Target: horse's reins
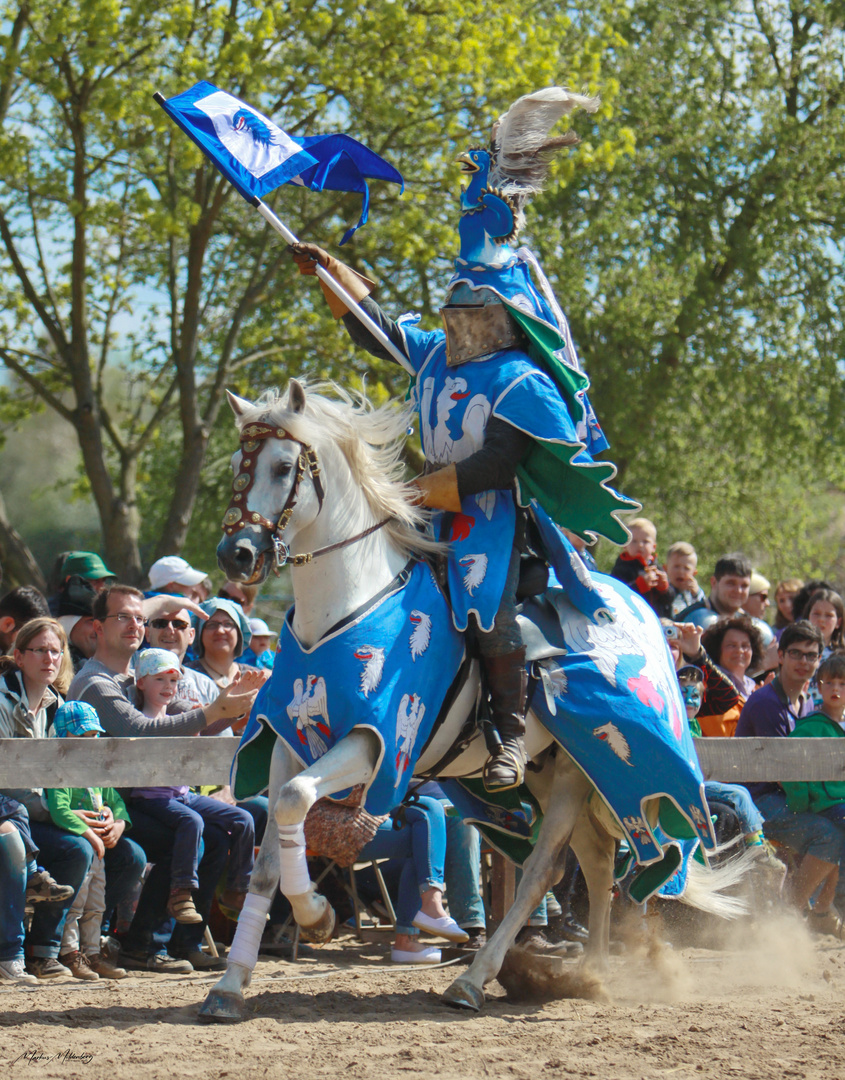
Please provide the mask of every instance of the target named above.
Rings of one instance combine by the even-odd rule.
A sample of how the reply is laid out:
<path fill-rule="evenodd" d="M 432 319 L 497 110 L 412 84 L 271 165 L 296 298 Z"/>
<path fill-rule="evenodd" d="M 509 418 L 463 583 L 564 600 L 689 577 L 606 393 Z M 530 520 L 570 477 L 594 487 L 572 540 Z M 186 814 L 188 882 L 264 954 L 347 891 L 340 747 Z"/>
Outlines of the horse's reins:
<path fill-rule="evenodd" d="M 310 473 L 318 503 L 318 515 L 322 510 L 325 494 L 317 455 L 313 447 L 294 437 L 283 428 L 263 422 L 253 422 L 243 427 L 240 437 L 242 455 L 240 470 L 233 480 L 233 494 L 223 519 L 222 530 L 229 535 L 254 524 L 270 531 L 274 550 L 274 565 L 277 572 L 286 563 L 301 567 L 321 556 L 357 542 L 385 526 L 389 519 L 384 519 L 355 535 L 312 552 L 292 555 L 282 535 L 288 525 L 297 501 L 299 487 L 307 469 Z M 268 437 L 294 441 L 300 448 L 294 481 L 287 499 L 275 522 L 248 508 L 247 495 L 255 480 L 255 470 L 259 453 Z"/>

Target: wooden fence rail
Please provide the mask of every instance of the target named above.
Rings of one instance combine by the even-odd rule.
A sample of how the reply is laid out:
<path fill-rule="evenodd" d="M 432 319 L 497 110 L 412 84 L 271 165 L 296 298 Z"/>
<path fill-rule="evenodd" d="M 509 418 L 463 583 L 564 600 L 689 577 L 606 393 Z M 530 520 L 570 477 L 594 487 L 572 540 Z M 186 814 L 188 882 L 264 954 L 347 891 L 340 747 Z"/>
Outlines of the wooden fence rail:
<path fill-rule="evenodd" d="M 164 786 L 226 783 L 238 740 L 231 737 L 159 737 L 155 738 L 45 739 L 0 739 L 0 788 L 110 786 Z M 710 738 L 695 741 L 704 777 L 725 782 L 743 782 L 789 780 L 822 781 L 845 780 L 845 739 L 802 739 Z"/>

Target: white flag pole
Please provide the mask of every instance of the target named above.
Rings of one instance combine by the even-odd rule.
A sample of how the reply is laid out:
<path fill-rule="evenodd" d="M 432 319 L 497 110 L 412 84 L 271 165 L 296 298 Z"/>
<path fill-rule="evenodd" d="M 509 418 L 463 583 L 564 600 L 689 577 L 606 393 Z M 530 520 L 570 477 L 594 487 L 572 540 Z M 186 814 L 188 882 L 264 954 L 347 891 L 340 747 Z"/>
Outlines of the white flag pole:
<path fill-rule="evenodd" d="M 325 268 L 318 264 L 316 268 L 316 274 L 342 301 L 370 332 L 404 368 L 408 370 L 408 359 L 347 291 Z M 259 212 L 265 219 L 282 237 L 290 245 L 299 243 L 297 238 L 267 205 L 258 199 L 255 204 Z"/>

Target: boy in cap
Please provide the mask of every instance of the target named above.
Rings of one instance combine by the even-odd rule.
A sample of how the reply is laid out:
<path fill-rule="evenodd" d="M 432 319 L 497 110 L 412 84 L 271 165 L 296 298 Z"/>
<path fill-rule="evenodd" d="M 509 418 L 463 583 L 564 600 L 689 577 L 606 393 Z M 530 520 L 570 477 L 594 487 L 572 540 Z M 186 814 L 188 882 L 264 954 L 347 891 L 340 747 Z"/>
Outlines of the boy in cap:
<path fill-rule="evenodd" d="M 136 788 L 131 791 L 130 805 L 136 804 L 151 817 L 175 830 L 171 868 L 171 888 L 167 911 L 179 923 L 201 923 L 203 918 L 194 905 L 192 891 L 200 887 L 197 875 L 200 845 L 205 822 L 217 824 L 230 834 L 230 855 L 228 867 L 227 887 L 220 898 L 221 904 L 239 911 L 243 906 L 254 861 L 254 824 L 252 816 L 245 810 L 190 791 L 188 786 Z M 139 704 L 145 716 L 156 720 L 164 716 L 168 705 L 174 698 L 182 671 L 179 656 L 168 650 L 150 648 L 141 653 L 136 670 L 136 688 L 141 699 Z"/>
<path fill-rule="evenodd" d="M 44 792 L 52 820 L 60 828 L 85 838 L 95 850 L 91 867 L 68 912 L 63 933 L 59 960 L 78 980 L 93 981 L 100 978 L 119 979 L 126 976 L 126 970 L 111 964 L 101 953 L 100 946 L 102 920 L 105 910 L 105 844 L 94 827 L 75 812 L 80 810 L 102 817 L 104 807 L 109 806 L 115 819 L 131 822 L 123 801 L 115 788 L 51 788 Z M 86 703 L 75 700 L 58 707 L 53 724 L 53 736 L 60 738 L 95 738 L 104 733 L 95 709 Z"/>
<path fill-rule="evenodd" d="M 150 568 L 148 575 L 150 586 L 150 595 L 163 593 L 184 596 L 198 603 L 205 599 L 200 587 L 207 577 L 206 573 L 194 568 L 183 558 L 176 556 L 166 556 L 156 561 Z"/>

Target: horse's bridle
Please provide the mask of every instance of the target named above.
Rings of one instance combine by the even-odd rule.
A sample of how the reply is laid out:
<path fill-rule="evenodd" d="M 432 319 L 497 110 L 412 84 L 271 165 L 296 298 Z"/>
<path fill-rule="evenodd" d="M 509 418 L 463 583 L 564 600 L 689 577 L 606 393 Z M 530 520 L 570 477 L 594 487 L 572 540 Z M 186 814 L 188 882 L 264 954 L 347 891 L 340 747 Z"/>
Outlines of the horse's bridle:
<path fill-rule="evenodd" d="M 274 564 L 276 571 L 288 563 L 297 566 L 306 565 L 319 556 L 356 542 L 386 525 L 386 519 L 347 539 L 309 553 L 291 555 L 289 547 L 281 536 L 289 523 L 297 500 L 300 484 L 307 469 L 310 473 L 318 503 L 318 514 L 322 511 L 325 495 L 317 453 L 312 446 L 294 437 L 282 427 L 259 421 L 246 424 L 240 433 L 241 459 L 240 470 L 233 480 L 233 494 L 223 519 L 222 529 L 228 535 L 253 525 L 270 530 L 274 551 Z M 248 508 L 247 495 L 254 482 L 258 455 L 269 437 L 295 442 L 300 448 L 293 485 L 278 518 L 275 522 Z"/>

